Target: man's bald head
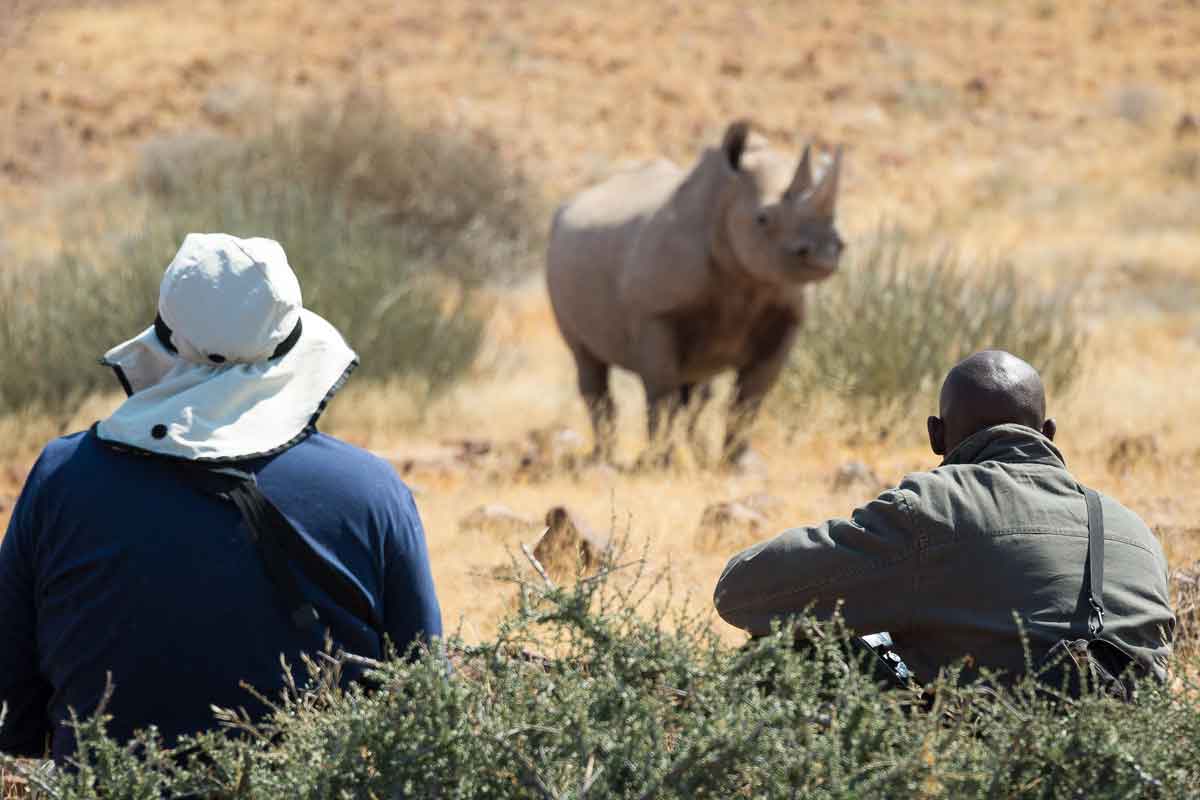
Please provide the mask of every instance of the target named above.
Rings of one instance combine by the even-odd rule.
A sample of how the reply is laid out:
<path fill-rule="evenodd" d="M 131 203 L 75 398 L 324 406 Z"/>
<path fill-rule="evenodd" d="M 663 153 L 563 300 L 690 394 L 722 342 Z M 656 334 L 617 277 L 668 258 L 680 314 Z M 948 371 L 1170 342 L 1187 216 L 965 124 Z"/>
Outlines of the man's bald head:
<path fill-rule="evenodd" d="M 929 417 L 930 442 L 935 454 L 944 455 L 952 451 L 964 440 L 980 430 L 999 424 L 1019 424 L 1038 430 L 1052 440 L 1055 430 L 1054 421 L 1045 419 L 1045 392 L 1040 376 L 1030 364 L 1004 351 L 990 350 L 977 353 L 962 361 L 950 370 L 942 386 L 939 405 L 940 417 Z"/>

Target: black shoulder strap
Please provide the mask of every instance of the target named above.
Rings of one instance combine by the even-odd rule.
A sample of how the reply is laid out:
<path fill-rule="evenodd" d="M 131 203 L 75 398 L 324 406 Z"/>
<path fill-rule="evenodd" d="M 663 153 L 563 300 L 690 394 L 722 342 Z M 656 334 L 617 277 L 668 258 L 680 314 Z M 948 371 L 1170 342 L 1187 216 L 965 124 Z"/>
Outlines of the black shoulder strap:
<path fill-rule="evenodd" d="M 1089 488 L 1084 488 L 1088 519 L 1088 561 L 1087 565 L 1088 579 L 1088 600 L 1090 608 L 1088 627 L 1091 637 L 1095 638 L 1104 628 L 1103 586 L 1104 562 L 1104 525 L 1100 497 L 1095 491 Z"/>
<path fill-rule="evenodd" d="M 235 505 L 245 522 L 256 545 L 266 573 L 287 607 L 293 623 L 301 630 L 318 625 L 320 618 L 314 606 L 303 594 L 288 564 L 289 560 L 298 564 L 303 573 L 334 600 L 372 628 L 382 641 L 385 631 L 380 615 L 366 596 L 350 579 L 314 551 L 282 513 L 262 492 L 253 473 L 227 467 L 187 464 L 184 471 L 194 483 L 208 493 L 227 499 Z"/>

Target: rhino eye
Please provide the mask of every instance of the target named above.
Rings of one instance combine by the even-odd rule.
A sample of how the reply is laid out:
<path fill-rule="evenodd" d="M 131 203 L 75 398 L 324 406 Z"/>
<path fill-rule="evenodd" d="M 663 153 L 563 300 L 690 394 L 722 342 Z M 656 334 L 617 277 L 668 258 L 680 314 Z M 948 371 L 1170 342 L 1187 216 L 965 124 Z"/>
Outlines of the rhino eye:
<path fill-rule="evenodd" d="M 769 223 L 769 216 L 765 211 L 761 211 L 757 213 L 755 219 L 756 223 L 761 227 L 766 227 Z"/>

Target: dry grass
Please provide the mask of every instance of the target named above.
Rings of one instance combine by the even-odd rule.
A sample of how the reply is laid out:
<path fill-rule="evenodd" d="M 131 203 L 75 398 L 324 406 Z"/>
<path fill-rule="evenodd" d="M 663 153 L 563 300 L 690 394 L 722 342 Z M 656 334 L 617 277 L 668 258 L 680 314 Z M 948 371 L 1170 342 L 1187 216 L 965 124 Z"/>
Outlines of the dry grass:
<path fill-rule="evenodd" d="M 1085 372 L 1069 397 L 1052 397 L 1064 451 L 1080 479 L 1118 496 L 1161 532 L 1172 564 L 1184 566 L 1199 558 L 1200 394 L 1195 375 L 1200 346 L 1200 182 L 1191 168 L 1199 143 L 1174 132 L 1183 113 L 1200 111 L 1200 8 L 1196 4 L 1014 1 L 971 3 L 669 3 L 445 0 L 432 15 L 424 3 L 375 0 L 346 5 L 258 0 L 164 0 L 99 4 L 43 13 L 0 52 L 0 254 L 8 264 L 58 242 L 54 211 L 67 191 L 132 165 L 140 145 L 158 135 L 186 130 L 238 131 L 264 94 L 284 103 L 314 97 L 326 86 L 361 83 L 385 88 L 415 121 L 491 130 L 506 157 L 558 198 L 626 159 L 658 153 L 686 161 L 736 114 L 753 114 L 772 138 L 792 148 L 811 135 L 848 145 L 840 217 L 851 247 L 887 220 L 926 241 L 953 243 L 968 264 L 979 254 L 1011 261 L 1028 281 L 1068 280 L 1076 287 L 1093 335 Z M 837 410 L 816 408 L 789 442 L 786 421 L 768 421 L 758 432 L 767 476 L 735 477 L 709 473 L 634 475 L 596 471 L 544 480 L 491 481 L 461 470 L 414 475 L 447 621 L 471 637 L 487 635 L 511 597 L 487 577 L 519 538 L 458 531 L 457 519 L 483 503 L 501 502 L 532 518 L 563 502 L 599 528 L 629 528 L 635 542 L 648 539 L 651 559 L 670 564 L 676 600 L 690 593 L 703 604 L 728 553 L 692 546 L 704 506 L 762 490 L 781 499 L 780 526 L 846 513 L 866 496 L 864 488 L 833 489 L 833 473 L 845 461 L 863 461 L 886 482 L 935 463 L 920 442 L 925 408 L 912 408 L 911 431 L 882 447 L 862 435 L 871 426 L 839 424 Z M 421 414 L 385 390 L 351 386 L 333 407 L 326 428 L 400 460 L 454 438 L 522 441 L 530 429 L 564 425 L 587 434 L 567 354 L 558 342 L 540 283 L 501 293 L 486 356 L 468 381 Z M 0 494 L 13 494 L 40 440 L 56 432 L 33 420 L 0 421 L 11 455 Z M 641 442 L 640 392 L 624 375 L 617 381 L 623 456 L 630 459 Z M 109 397 L 80 412 L 76 425 L 102 414 Z"/>

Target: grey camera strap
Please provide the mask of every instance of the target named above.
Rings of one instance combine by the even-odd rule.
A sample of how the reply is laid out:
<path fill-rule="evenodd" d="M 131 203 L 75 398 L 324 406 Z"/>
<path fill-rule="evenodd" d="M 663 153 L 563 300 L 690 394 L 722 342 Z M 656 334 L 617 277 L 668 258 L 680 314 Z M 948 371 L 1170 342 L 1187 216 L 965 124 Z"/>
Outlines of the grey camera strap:
<path fill-rule="evenodd" d="M 1088 523 L 1087 591 L 1090 610 L 1088 625 L 1090 637 L 1094 639 L 1103 631 L 1105 611 L 1103 604 L 1104 546 L 1104 525 L 1100 497 L 1093 489 L 1083 488 L 1087 510 Z"/>

